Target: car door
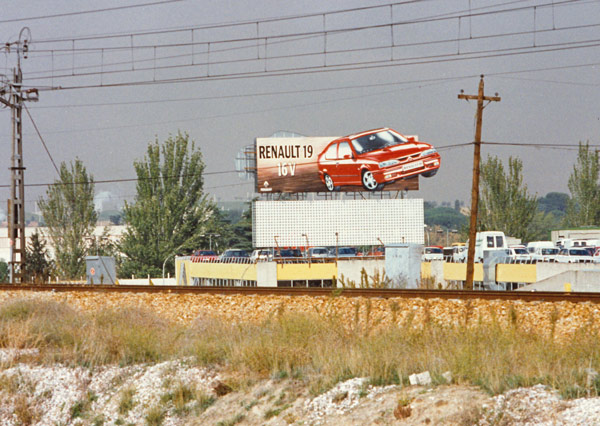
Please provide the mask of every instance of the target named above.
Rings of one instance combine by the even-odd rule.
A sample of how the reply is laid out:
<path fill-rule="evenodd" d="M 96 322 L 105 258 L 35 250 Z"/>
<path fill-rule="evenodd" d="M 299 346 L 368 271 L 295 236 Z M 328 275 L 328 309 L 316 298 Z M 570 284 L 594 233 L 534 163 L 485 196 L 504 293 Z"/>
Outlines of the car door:
<path fill-rule="evenodd" d="M 335 186 L 339 185 L 339 180 L 337 176 L 336 164 L 338 160 L 337 149 L 338 151 L 338 143 L 336 142 L 329 145 L 321 159 L 321 165 L 323 172 L 329 175 L 333 179 Z"/>
<path fill-rule="evenodd" d="M 341 141 L 338 146 L 338 158 L 336 164 L 336 171 L 339 181 L 344 184 L 360 184 L 360 170 L 357 170 L 356 159 L 348 141 Z"/>

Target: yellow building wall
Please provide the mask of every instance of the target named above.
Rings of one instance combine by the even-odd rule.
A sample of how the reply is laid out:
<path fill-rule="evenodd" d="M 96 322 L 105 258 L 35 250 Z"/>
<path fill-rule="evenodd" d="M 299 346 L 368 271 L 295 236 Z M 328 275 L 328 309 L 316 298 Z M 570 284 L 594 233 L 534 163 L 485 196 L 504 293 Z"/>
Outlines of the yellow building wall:
<path fill-rule="evenodd" d="M 256 264 L 252 263 L 248 264 L 226 263 L 214 263 L 206 262 L 194 263 L 190 261 L 185 261 L 188 277 L 197 277 L 215 279 L 251 280 L 257 280 Z"/>
<path fill-rule="evenodd" d="M 326 279 L 331 280 L 334 276 L 337 277 L 337 266 L 335 262 L 330 263 L 295 264 L 277 264 L 277 281 L 302 280 L 319 280 Z"/>
<path fill-rule="evenodd" d="M 537 282 L 537 266 L 534 264 L 498 264 L 496 271 L 496 282 L 518 282 L 533 283 Z"/>
<path fill-rule="evenodd" d="M 421 278 L 423 279 L 430 278 L 432 277 L 431 266 L 431 262 L 422 262 L 421 265 Z"/>
<path fill-rule="evenodd" d="M 176 264 L 176 279 L 178 284 L 185 282 L 189 285 L 194 277 L 217 279 L 248 280 L 257 281 L 257 271 L 256 264 L 193 263 L 188 260 L 178 260 Z M 337 278 L 338 272 L 337 263 L 292 264 L 277 264 L 277 281 L 304 280 L 328 280 L 335 276 Z M 536 265 L 522 264 L 498 264 L 496 272 L 496 282 L 518 282 L 533 283 L 537 281 Z M 466 263 L 445 263 L 443 265 L 444 279 L 448 281 L 466 281 Z M 428 278 L 432 276 L 431 263 L 424 261 L 421 265 L 421 278 Z M 474 281 L 483 281 L 483 265 L 477 262 L 474 266 Z M 186 276 L 184 281 L 180 276 L 181 270 L 181 262 L 183 262 Z"/>
<path fill-rule="evenodd" d="M 444 274 L 444 279 L 448 281 L 466 281 L 466 271 L 467 263 L 446 263 L 445 261 L 443 268 Z M 474 281 L 483 281 L 483 265 L 480 263 L 474 263 Z"/>

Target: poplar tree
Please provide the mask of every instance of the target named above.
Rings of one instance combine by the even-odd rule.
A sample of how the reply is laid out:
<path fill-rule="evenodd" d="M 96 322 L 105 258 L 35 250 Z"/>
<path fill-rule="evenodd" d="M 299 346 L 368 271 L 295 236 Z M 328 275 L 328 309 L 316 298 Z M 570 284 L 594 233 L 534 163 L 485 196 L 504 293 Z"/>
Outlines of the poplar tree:
<path fill-rule="evenodd" d="M 537 212 L 537 197 L 528 193 L 527 187 L 523 181 L 521 159 L 510 157 L 508 163 L 508 169 L 506 173 L 502 162 L 496 157 L 489 157 L 481 164 L 481 172 L 480 202 L 478 215 L 479 229 L 483 231 L 487 230 L 494 231 L 502 231 L 508 236 L 519 238 L 525 241 L 529 241 L 533 233 L 531 227 Z"/>
<path fill-rule="evenodd" d="M 50 276 L 52 269 L 52 263 L 49 257 L 48 249 L 46 247 L 46 242 L 37 230 L 31 235 L 29 243 L 26 249 L 27 250 L 25 270 L 29 279 L 36 283 L 42 283 L 47 281 Z"/>
<path fill-rule="evenodd" d="M 87 239 L 91 237 L 97 220 L 97 214 L 94 208 L 94 181 L 92 175 L 88 174 L 86 169 L 81 160 L 77 159 L 68 166 L 63 162 L 60 167 L 59 178 L 46 190 L 46 199 L 40 198 L 38 204 L 47 228 L 48 237 L 54 247 L 57 272 L 63 277 L 68 279 L 81 278 L 85 273 L 85 257 L 87 253 Z"/>
<path fill-rule="evenodd" d="M 126 228 L 119 247 L 123 255 L 122 265 L 118 274 L 123 277 L 133 275 L 144 276 L 149 275 L 154 277 L 161 276 L 164 263 L 168 268 L 169 272 L 173 272 L 173 256 L 180 254 L 190 254 L 196 249 L 208 243 L 208 233 L 219 233 L 213 219 L 214 205 L 203 192 L 204 179 L 203 174 L 205 166 L 201 152 L 187 134 L 178 133 L 160 144 L 157 140 L 149 144 L 143 160 L 134 162 L 137 178 L 136 197 L 132 203 L 125 202 L 124 213 Z"/>
<path fill-rule="evenodd" d="M 590 150 L 589 143 L 584 144 L 580 143 L 579 145 L 577 161 L 569 178 L 568 183 L 568 187 L 571 193 L 571 197 L 567 205 L 567 212 L 565 218 L 565 225 L 570 227 L 585 226 L 598 226 L 600 223 L 600 211 L 599 154 L 597 150 Z"/>

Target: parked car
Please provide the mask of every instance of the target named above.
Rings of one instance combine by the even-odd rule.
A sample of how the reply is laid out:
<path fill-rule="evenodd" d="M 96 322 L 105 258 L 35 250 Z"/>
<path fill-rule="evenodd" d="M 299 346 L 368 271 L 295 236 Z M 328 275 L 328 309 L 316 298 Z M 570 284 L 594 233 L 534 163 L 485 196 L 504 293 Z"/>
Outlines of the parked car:
<path fill-rule="evenodd" d="M 533 261 L 540 262 L 556 262 L 556 257 L 560 251 L 556 246 L 552 248 L 537 248 L 531 255 Z"/>
<path fill-rule="evenodd" d="M 443 247 L 439 246 L 427 246 L 426 248 L 425 246 L 422 256 L 422 260 L 423 262 L 427 262 L 435 260 L 443 260 L 444 258 Z"/>
<path fill-rule="evenodd" d="M 336 258 L 342 258 L 357 257 L 358 255 L 356 248 L 352 247 L 338 247 L 336 252 L 336 248 L 335 247 L 330 249 L 329 253 L 329 257 Z"/>
<path fill-rule="evenodd" d="M 466 262 L 468 253 L 467 252 L 468 247 L 465 245 L 458 246 L 457 244 L 457 246 L 453 246 L 453 250 L 452 261 L 456 263 L 462 263 Z"/>
<path fill-rule="evenodd" d="M 562 248 L 556 257 L 556 262 L 563 263 L 583 263 L 592 262 L 593 258 L 588 251 L 583 248 Z"/>
<path fill-rule="evenodd" d="M 280 249 L 275 252 L 275 257 L 284 258 L 302 258 L 303 256 L 302 251 L 299 249 Z"/>
<path fill-rule="evenodd" d="M 440 154 L 428 143 L 418 142 L 413 138 L 406 137 L 389 128 L 382 128 L 343 137 L 330 142 L 317 158 L 319 176 L 328 191 L 333 191 L 342 186 L 363 186 L 366 191 L 382 190 L 385 185 L 404 178 L 421 174 L 425 177 L 430 177 L 435 175 L 441 164 Z"/>
<path fill-rule="evenodd" d="M 246 258 L 249 259 L 249 255 L 245 250 L 239 249 L 227 249 L 219 256 L 219 260 L 224 261 L 222 260 L 242 259 Z"/>
<path fill-rule="evenodd" d="M 214 251 L 210 250 L 195 250 L 192 256 L 192 261 L 196 262 L 207 261 L 217 260 L 218 256 Z"/>
<path fill-rule="evenodd" d="M 527 250 L 525 246 L 521 245 L 516 245 L 514 246 L 510 246 L 507 250 L 508 257 L 511 262 L 522 263 L 531 262 L 531 254 Z"/>
<path fill-rule="evenodd" d="M 327 258 L 329 253 L 326 247 L 310 247 L 307 252 L 307 257 L 310 258 Z"/>
<path fill-rule="evenodd" d="M 533 262 L 555 262 L 556 256 L 559 252 L 559 248 L 554 245 L 551 241 L 536 241 L 527 243 L 527 249 L 531 256 Z"/>
<path fill-rule="evenodd" d="M 271 250 L 267 249 L 255 249 L 250 256 L 250 258 L 253 262 L 262 261 L 267 261 L 272 259 L 272 254 Z"/>
<path fill-rule="evenodd" d="M 600 263 L 600 247 L 598 248 L 597 248 L 593 256 L 593 259 L 594 263 Z"/>

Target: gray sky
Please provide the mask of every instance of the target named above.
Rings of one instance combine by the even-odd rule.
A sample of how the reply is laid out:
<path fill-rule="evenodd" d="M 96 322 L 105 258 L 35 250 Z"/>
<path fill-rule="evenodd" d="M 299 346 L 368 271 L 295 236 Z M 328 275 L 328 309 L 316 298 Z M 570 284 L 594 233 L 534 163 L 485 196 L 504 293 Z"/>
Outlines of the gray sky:
<path fill-rule="evenodd" d="M 457 100 L 458 93 L 476 94 L 480 74 L 485 74 L 485 89 L 488 96 L 498 92 L 503 100 L 484 109 L 483 141 L 513 143 L 520 146 L 483 146 L 482 155 L 517 156 L 524 161 L 526 186 L 540 197 L 551 191 L 568 192 L 567 180 L 575 161 L 578 141 L 599 145 L 600 125 L 600 1 L 596 0 L 434 0 L 414 1 L 344 0 L 284 2 L 273 0 L 161 2 L 157 0 L 93 1 L 22 0 L 6 2 L 0 21 L 0 43 L 16 41 L 23 26 L 30 28 L 33 40 L 28 58 L 22 61 L 25 86 L 40 88 L 40 102 L 27 104 L 56 164 L 80 158 L 97 181 L 136 178 L 132 161 L 143 158 L 148 143 L 181 131 L 189 133 L 203 152 L 206 166 L 205 190 L 223 200 L 244 199 L 253 194 L 253 185 L 232 174 L 236 152 L 256 139 L 283 129 L 310 136 L 339 136 L 379 127 L 391 127 L 405 134 L 413 134 L 441 149 L 442 167 L 436 177 L 421 180 L 421 189 L 409 196 L 438 201 L 469 200 L 473 146 L 444 148 L 473 141 L 475 103 Z M 24 155 L 26 184 L 48 183 L 55 180 L 57 173 L 25 113 Z M 0 140 L 6 151 L 0 170 L 2 185 L 10 184 L 10 111 L 0 109 Z M 111 191 L 120 200 L 134 198 L 135 183 L 97 184 L 96 192 Z M 17 56 L 13 53 L 0 55 L 0 73 L 10 75 Z M 44 187 L 26 187 L 27 210 L 32 210 Z M 526 146 L 533 144 L 570 144 L 570 149 Z M 0 188 L 0 199 L 8 199 L 8 188 Z"/>

